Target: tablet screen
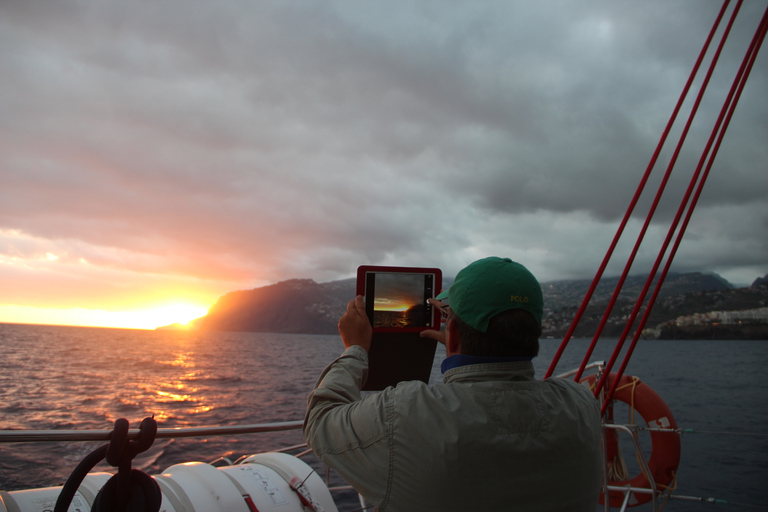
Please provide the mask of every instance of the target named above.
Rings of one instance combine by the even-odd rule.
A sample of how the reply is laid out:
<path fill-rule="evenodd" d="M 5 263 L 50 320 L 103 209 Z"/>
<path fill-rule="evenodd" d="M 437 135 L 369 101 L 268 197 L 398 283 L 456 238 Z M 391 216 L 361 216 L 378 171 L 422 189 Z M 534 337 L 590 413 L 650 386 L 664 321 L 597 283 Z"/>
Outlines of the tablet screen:
<path fill-rule="evenodd" d="M 359 278 L 359 285 L 364 286 L 364 293 L 366 305 L 366 312 L 375 331 L 394 331 L 398 330 L 415 331 L 439 327 L 439 318 L 434 307 L 428 303 L 428 299 L 436 296 L 436 288 L 440 283 L 440 269 L 434 269 L 403 267 L 362 267 L 363 271 Z"/>

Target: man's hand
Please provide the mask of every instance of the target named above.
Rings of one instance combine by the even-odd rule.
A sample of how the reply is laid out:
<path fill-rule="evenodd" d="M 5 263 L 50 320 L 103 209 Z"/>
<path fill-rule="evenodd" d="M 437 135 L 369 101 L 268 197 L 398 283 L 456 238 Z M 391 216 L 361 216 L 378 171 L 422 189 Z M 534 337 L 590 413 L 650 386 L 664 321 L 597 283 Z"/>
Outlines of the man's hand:
<path fill-rule="evenodd" d="M 363 296 L 359 296 L 348 302 L 346 313 L 340 319 L 338 325 L 339 331 L 343 342 L 346 348 L 355 345 L 360 346 L 367 351 L 369 351 L 372 337 L 372 328 L 366 314 Z"/>
<path fill-rule="evenodd" d="M 428 329 L 420 332 L 420 337 L 430 338 L 435 340 L 440 343 L 445 345 L 446 339 L 446 334 L 445 329 L 437 330 Z M 431 298 L 427 301 L 434 307 L 443 310 L 447 306 L 442 302 Z M 440 320 L 445 323 L 446 319 L 444 318 Z"/>

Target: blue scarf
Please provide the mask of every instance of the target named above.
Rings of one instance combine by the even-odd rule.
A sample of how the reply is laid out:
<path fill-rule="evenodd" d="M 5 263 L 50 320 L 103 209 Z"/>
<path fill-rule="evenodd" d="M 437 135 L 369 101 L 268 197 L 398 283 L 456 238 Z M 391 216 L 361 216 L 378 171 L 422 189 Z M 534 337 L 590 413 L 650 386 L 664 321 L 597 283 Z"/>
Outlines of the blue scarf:
<path fill-rule="evenodd" d="M 460 354 L 456 354 L 443 360 L 441 364 L 441 372 L 444 373 L 451 369 L 467 365 L 488 363 L 532 361 L 533 357 L 484 357 L 472 356 Z"/>

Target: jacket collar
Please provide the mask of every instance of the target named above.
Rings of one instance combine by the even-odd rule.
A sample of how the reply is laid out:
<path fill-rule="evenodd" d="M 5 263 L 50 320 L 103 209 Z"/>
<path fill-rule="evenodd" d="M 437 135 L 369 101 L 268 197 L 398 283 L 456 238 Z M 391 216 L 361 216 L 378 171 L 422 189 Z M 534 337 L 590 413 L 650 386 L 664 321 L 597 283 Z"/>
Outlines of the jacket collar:
<path fill-rule="evenodd" d="M 462 355 L 455 355 L 445 359 L 441 365 L 441 369 L 444 374 L 444 383 L 460 380 L 482 381 L 487 380 L 534 380 L 534 371 L 532 358 L 508 357 L 478 357 Z"/>
<path fill-rule="evenodd" d="M 529 357 L 484 357 L 472 356 L 460 354 L 456 354 L 443 360 L 441 364 L 441 372 L 444 373 L 449 370 L 455 368 L 468 365 L 507 362 L 532 361 L 533 358 Z"/>

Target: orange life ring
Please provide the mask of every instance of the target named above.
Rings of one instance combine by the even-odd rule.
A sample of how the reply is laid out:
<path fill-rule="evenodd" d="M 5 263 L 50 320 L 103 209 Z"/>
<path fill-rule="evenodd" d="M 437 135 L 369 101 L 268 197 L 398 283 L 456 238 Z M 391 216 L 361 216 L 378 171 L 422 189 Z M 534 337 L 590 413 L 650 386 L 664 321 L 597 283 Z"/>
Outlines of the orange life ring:
<path fill-rule="evenodd" d="M 654 428 L 678 429 L 671 411 L 661 397 L 651 388 L 636 377 L 623 375 L 619 381 L 612 400 L 618 400 L 627 404 L 642 416 L 648 426 Z M 675 479 L 675 474 L 679 465 L 681 451 L 680 434 L 675 431 L 651 431 L 651 454 L 648 465 L 657 489 L 667 488 Z M 609 486 L 626 486 L 650 489 L 650 483 L 647 476 L 642 471 L 634 477 L 624 480 L 609 480 Z M 652 500 L 651 494 L 641 493 L 633 493 L 627 506 L 637 506 Z M 617 438 L 614 430 L 607 430 L 608 455 L 618 452 Z M 619 491 L 610 491 L 610 507 L 620 507 L 624 501 L 624 493 Z M 610 373 L 606 380 L 606 389 L 611 389 L 616 377 L 616 373 Z M 581 380 L 589 382 L 590 387 L 594 388 L 596 384 L 594 374 Z M 600 503 L 604 505 L 604 493 L 600 494 Z"/>

